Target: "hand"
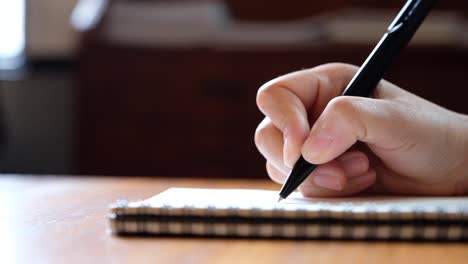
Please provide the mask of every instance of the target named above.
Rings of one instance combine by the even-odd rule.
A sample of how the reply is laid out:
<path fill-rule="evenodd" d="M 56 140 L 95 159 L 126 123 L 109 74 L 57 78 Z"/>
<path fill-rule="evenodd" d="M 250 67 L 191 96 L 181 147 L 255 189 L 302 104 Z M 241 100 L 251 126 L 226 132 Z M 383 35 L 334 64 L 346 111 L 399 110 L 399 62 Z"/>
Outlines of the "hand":
<path fill-rule="evenodd" d="M 369 190 L 383 193 L 421 195 L 458 195 L 468 193 L 468 117 L 445 109 L 399 88 L 383 79 L 374 90 L 372 98 L 339 96 L 357 71 L 356 67 L 344 64 L 327 64 L 312 69 L 295 72 L 275 79 L 262 86 L 258 91 L 257 100 L 258 107 L 267 116 L 256 129 L 255 140 L 258 149 L 267 161 L 266 167 L 269 175 L 275 182 L 282 183 L 301 154 L 309 163 L 320 164 L 298 189 L 306 196 L 348 196 Z"/>

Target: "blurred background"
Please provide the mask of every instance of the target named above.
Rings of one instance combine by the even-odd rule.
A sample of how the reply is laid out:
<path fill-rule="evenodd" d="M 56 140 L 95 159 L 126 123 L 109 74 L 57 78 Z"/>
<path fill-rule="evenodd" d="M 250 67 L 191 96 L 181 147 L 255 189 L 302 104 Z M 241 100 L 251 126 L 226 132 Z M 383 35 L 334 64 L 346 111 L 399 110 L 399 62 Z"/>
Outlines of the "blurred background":
<path fill-rule="evenodd" d="M 264 168 L 264 160 L 256 150 L 253 140 L 254 130 L 263 117 L 255 105 L 256 91 L 263 83 L 282 74 L 315 66 L 323 63 L 340 61 L 360 65 L 367 56 L 405 1 L 355 0 L 309 1 L 305 0 L 23 0 L 0 0 L 0 173 L 52 174 L 121 175 L 257 178 L 267 177 Z M 455 111 L 468 113 L 466 76 L 468 72 L 468 2 L 464 0 L 440 1 L 408 47 L 393 65 L 386 78 L 406 89 Z"/>

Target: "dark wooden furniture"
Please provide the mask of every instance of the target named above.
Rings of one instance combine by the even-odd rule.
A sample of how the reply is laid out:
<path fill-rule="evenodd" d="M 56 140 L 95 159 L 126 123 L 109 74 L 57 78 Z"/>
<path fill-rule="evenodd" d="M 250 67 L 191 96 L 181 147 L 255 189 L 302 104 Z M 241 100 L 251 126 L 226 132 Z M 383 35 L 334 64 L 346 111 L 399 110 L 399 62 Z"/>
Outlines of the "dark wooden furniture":
<path fill-rule="evenodd" d="M 127 175 L 148 175 L 230 177 L 266 177 L 263 159 L 255 148 L 253 138 L 255 129 L 262 117 L 255 104 L 256 90 L 265 82 L 282 74 L 334 61 L 361 64 L 372 49 L 372 45 L 352 46 L 338 46 L 325 43 L 312 47 L 291 47 L 226 49 L 222 47 L 210 48 L 186 49 L 126 46 L 101 39 L 98 28 L 84 35 L 79 54 L 80 67 L 77 77 L 77 115 L 76 146 L 77 174 Z M 386 78 L 406 89 L 456 111 L 468 113 L 467 92 L 464 75 L 468 73 L 468 51 L 467 47 L 411 46 L 401 55 L 387 74 Z"/>

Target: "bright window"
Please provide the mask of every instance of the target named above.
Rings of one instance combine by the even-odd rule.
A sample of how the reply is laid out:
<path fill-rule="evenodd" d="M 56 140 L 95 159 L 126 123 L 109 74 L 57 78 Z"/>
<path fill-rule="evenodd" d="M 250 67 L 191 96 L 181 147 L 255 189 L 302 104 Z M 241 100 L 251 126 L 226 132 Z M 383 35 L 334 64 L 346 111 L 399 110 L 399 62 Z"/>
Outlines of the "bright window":
<path fill-rule="evenodd" d="M 25 0 L 0 0 L 0 69 L 13 69 L 22 65 L 25 46 Z"/>

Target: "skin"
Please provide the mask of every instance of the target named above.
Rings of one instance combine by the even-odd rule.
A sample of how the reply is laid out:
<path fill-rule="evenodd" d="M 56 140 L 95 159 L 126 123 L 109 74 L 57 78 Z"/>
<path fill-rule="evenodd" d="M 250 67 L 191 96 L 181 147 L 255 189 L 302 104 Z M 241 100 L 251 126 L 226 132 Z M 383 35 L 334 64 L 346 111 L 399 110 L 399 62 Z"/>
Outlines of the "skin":
<path fill-rule="evenodd" d="M 266 117 L 259 125 L 255 134 L 255 143 L 260 152 L 266 159 L 266 169 L 271 179 L 279 183 L 283 183 L 295 162 L 302 155 L 309 163 L 320 164 L 298 189 L 306 196 L 315 197 L 349 196 L 364 192 L 374 192 L 390 194 L 423 195 L 468 195 L 468 117 L 443 108 L 406 91 L 384 80 L 379 83 L 371 98 L 351 97 L 338 97 L 346 87 L 356 72 L 358 68 L 351 65 L 334 63 L 288 74 L 275 79 L 267 83 L 260 88 L 257 95 L 257 105 Z"/>

